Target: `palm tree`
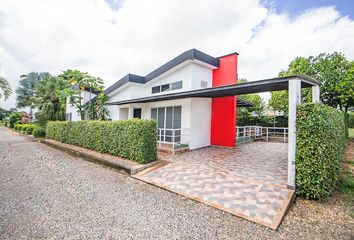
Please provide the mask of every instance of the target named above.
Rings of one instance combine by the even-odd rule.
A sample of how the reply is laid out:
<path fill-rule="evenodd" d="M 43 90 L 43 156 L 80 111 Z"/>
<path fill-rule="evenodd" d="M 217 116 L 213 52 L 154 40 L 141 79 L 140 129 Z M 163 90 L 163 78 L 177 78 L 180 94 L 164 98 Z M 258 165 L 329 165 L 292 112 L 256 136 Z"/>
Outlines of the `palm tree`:
<path fill-rule="evenodd" d="M 12 94 L 12 90 L 9 83 L 5 78 L 1 77 L 0 78 L 0 100 L 3 96 L 6 101 L 11 94 Z"/>
<path fill-rule="evenodd" d="M 42 115 L 43 121 L 54 120 L 65 120 L 65 116 L 66 98 L 62 95 L 63 90 L 68 87 L 68 83 L 64 79 L 52 76 L 44 79 L 38 83 L 34 90 L 35 92 L 35 97 L 33 100 L 34 106 L 38 107 L 40 114 Z"/>
<path fill-rule="evenodd" d="M 16 90 L 17 96 L 16 101 L 17 99 L 17 108 L 21 108 L 28 107 L 30 108 L 30 115 L 32 119 L 32 110 L 34 109 L 35 89 L 36 85 L 44 79 L 45 79 L 51 76 L 49 73 L 43 72 L 39 73 L 35 72 L 31 72 L 30 74 L 24 75 L 21 76 L 21 80 L 19 82 L 19 86 Z"/>

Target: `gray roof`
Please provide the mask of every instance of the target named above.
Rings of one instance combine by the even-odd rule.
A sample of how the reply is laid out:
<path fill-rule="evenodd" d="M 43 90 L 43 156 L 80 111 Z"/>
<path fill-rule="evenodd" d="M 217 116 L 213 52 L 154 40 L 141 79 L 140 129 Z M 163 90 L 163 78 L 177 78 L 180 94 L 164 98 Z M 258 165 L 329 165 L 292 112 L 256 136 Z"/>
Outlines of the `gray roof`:
<path fill-rule="evenodd" d="M 107 95 L 111 93 L 125 84 L 129 82 L 139 83 L 140 84 L 144 84 L 159 76 L 175 67 L 184 62 L 188 60 L 198 60 L 207 64 L 217 67 L 219 67 L 219 59 L 206 54 L 198 50 L 194 49 L 191 49 L 179 55 L 150 73 L 145 76 L 140 76 L 132 74 L 128 74 L 106 89 L 104 92 Z"/>

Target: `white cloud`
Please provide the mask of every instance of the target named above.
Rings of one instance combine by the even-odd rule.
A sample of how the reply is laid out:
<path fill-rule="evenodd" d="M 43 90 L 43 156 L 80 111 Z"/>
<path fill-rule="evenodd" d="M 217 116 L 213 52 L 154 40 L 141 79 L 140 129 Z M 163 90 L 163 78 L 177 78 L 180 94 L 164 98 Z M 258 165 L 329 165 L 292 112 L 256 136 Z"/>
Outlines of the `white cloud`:
<path fill-rule="evenodd" d="M 234 1 L 197 0 L 193 1 L 183 0 L 152 0 L 148 1 L 138 0 L 126 0 L 119 10 L 112 9 L 104 0 L 76 0 L 40 1 L 0 0 L 0 74 L 8 79 L 16 89 L 20 75 L 32 71 L 49 71 L 55 75 L 68 68 L 76 68 L 104 78 L 107 87 L 127 73 L 145 74 L 182 52 L 191 48 L 196 48 L 215 56 L 235 51 L 239 52 L 239 76 L 251 80 L 275 76 L 283 68 L 296 56 L 306 56 L 324 52 L 343 51 L 349 59 L 354 59 L 354 48 L 351 43 L 354 38 L 354 21 L 342 16 L 332 7 L 313 9 L 295 18 L 291 18 L 285 14 L 278 14 L 266 8 L 256 0 Z M 14 106 L 15 94 L 8 102 L 0 102 L 1 107 Z"/>

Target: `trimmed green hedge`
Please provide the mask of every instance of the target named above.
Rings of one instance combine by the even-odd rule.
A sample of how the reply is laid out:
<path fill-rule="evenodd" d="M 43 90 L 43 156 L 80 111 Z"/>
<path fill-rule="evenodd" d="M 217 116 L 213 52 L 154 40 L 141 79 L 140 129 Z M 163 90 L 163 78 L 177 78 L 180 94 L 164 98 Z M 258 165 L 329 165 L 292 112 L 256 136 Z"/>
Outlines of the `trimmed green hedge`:
<path fill-rule="evenodd" d="M 21 131 L 21 129 L 23 125 L 24 124 L 15 124 L 14 126 L 14 130 L 19 131 Z"/>
<path fill-rule="evenodd" d="M 17 129 L 20 131 L 24 133 L 26 133 L 26 129 L 31 126 L 33 125 L 30 124 L 23 124 Z"/>
<path fill-rule="evenodd" d="M 113 155 L 122 157 L 142 163 L 148 163 L 156 160 L 156 138 L 156 122 L 153 120 L 132 119 L 128 120 L 124 120 L 108 122 L 104 121 L 55 122 L 48 122 L 46 130 L 47 138 L 70 144 L 95 150 L 104 153 L 108 153 Z"/>
<path fill-rule="evenodd" d="M 329 196 L 333 190 L 337 182 L 339 173 L 340 162 L 343 156 L 343 152 L 346 139 L 345 134 L 344 114 L 340 111 L 328 106 L 318 103 L 309 103 L 300 105 L 297 112 L 297 124 L 296 175 L 296 190 L 298 195 L 310 199 L 323 199 Z"/>
<path fill-rule="evenodd" d="M 32 135 L 36 138 L 42 138 L 46 136 L 45 129 L 43 127 L 36 125 L 35 124 L 33 131 L 32 130 Z"/>
<path fill-rule="evenodd" d="M 32 135 L 32 133 L 35 127 L 34 125 L 30 125 L 26 128 L 25 133 L 28 135 Z"/>

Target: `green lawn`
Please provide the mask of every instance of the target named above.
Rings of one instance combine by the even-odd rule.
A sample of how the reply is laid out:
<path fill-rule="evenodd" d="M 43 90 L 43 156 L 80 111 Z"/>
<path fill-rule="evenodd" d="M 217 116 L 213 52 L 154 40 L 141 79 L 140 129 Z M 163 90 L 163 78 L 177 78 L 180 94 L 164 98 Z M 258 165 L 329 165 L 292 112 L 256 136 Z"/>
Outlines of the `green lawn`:
<path fill-rule="evenodd" d="M 354 128 L 349 128 L 348 130 L 349 134 L 349 138 L 354 138 Z"/>

